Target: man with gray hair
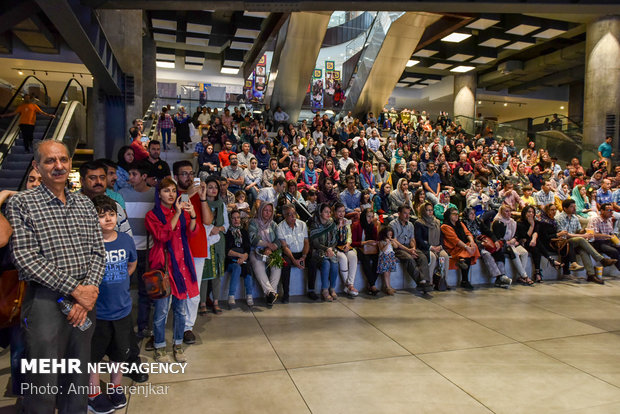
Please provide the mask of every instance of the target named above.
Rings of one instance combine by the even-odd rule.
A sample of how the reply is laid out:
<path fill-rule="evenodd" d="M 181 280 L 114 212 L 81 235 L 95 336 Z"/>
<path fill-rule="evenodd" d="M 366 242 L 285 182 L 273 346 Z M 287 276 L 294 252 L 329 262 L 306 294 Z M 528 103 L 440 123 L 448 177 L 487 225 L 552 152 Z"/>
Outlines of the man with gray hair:
<path fill-rule="evenodd" d="M 65 186 L 71 167 L 71 160 L 68 149 L 63 143 L 49 140 L 41 142 L 35 149 L 33 166 L 41 175 L 42 183 L 39 187 L 13 195 L 7 204 L 7 216 L 14 231 L 11 243 L 11 254 L 21 280 L 27 281 L 28 285 L 22 307 L 21 322 L 26 344 L 26 355 L 32 360 L 49 359 L 54 360 L 79 359 L 82 373 L 48 374 L 27 372 L 25 382 L 31 386 L 24 390 L 24 408 L 26 412 L 53 412 L 56 407 L 60 413 L 86 412 L 88 394 L 69 393 L 72 387 L 79 389 L 88 385 L 88 373 L 85 367 L 90 360 L 91 342 L 93 328 L 85 324 L 87 318 L 94 322 L 94 308 L 105 267 L 105 250 L 97 213 L 91 201 L 85 195 L 68 191 Z M 39 387 L 58 386 L 59 394 L 34 392 Z M 61 299 L 72 308 L 65 317 L 58 305 Z"/>

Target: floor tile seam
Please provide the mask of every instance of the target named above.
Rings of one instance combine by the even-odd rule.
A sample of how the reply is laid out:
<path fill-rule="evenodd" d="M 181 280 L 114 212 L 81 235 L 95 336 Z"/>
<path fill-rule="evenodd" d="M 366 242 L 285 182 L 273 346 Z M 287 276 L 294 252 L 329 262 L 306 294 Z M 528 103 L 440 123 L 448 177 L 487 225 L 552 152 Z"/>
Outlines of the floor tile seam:
<path fill-rule="evenodd" d="M 313 368 L 329 367 L 353 363 L 368 362 L 378 361 L 391 359 L 404 358 L 408 358 L 416 355 L 409 353 L 406 355 L 395 355 L 382 357 L 370 358 L 366 358 L 336 362 L 326 363 L 308 365 L 291 367 L 285 368 L 290 371 Z"/>
<path fill-rule="evenodd" d="M 565 361 L 563 361 L 556 357 L 541 350 L 534 348 L 525 342 L 521 344 L 536 352 L 554 360 L 564 365 L 568 366 L 589 376 L 596 379 L 601 381 L 618 389 L 620 389 L 620 386 L 613 384 L 608 381 L 582 369 L 571 364 Z"/>
<path fill-rule="evenodd" d="M 620 331 L 607 331 L 603 332 L 589 333 L 582 334 L 570 335 L 559 337 L 539 339 L 528 340 L 526 341 L 521 341 L 521 343 L 525 344 L 543 342 L 547 341 L 551 341 L 561 339 L 571 338 L 575 338 L 591 336 L 611 334 L 618 332 L 620 333 Z"/>
<path fill-rule="evenodd" d="M 274 346 L 254 311 L 250 310 L 264 335 L 267 340 L 278 358 L 284 370 L 307 408 L 308 412 L 312 413 L 308 402 L 305 398 L 298 386 L 292 377 L 288 369 L 277 351 Z"/>
<path fill-rule="evenodd" d="M 464 393 L 484 407 L 492 413 L 496 412 L 492 410 L 486 405 L 477 398 L 468 392 L 460 386 L 451 380 L 424 361 L 417 356 L 412 353 L 405 347 L 389 335 L 373 324 L 364 317 L 360 315 L 354 310 L 349 308 L 355 314 L 362 319 L 396 343 L 404 349 L 415 358 L 435 372 L 447 381 L 452 384 L 459 389 Z"/>
<path fill-rule="evenodd" d="M 473 395 L 465 389 L 455 382 L 439 371 L 428 363 L 417 356 L 414 355 L 415 358 L 435 372 L 447 381 L 452 384 L 475 401 L 485 408 L 490 412 L 495 414 L 496 412 L 494 411 L 488 406 L 475 396 Z"/>
<path fill-rule="evenodd" d="M 501 346 L 519 344 L 519 342 L 514 340 L 511 342 L 503 343 L 486 345 L 476 346 L 461 348 L 435 351 L 414 353 L 413 356 L 420 356 L 431 355 L 450 352 L 466 351 L 483 349 Z"/>

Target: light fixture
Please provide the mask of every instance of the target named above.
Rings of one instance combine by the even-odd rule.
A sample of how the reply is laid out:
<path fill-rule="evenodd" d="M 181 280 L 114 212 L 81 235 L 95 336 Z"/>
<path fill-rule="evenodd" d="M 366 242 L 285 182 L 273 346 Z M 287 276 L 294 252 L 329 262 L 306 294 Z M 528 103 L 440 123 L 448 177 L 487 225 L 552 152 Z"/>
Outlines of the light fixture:
<path fill-rule="evenodd" d="M 482 101 L 478 101 L 478 105 L 481 105 L 482 103 Z"/>
<path fill-rule="evenodd" d="M 458 66 L 450 70 L 451 72 L 462 73 L 468 72 L 476 68 L 473 66 Z"/>
<path fill-rule="evenodd" d="M 416 65 L 421 62 L 418 60 L 408 60 L 407 64 L 406 62 L 406 67 L 412 67 Z"/>
<path fill-rule="evenodd" d="M 23 75 L 23 71 L 19 70 L 18 73 L 19 75 Z"/>
<path fill-rule="evenodd" d="M 441 39 L 442 41 L 447 42 L 458 43 L 472 36 L 471 34 L 454 32 L 447 36 Z"/>
<path fill-rule="evenodd" d="M 173 68 L 175 67 L 175 63 L 173 62 L 161 61 L 157 61 L 156 64 L 157 67 L 164 68 Z"/>
<path fill-rule="evenodd" d="M 508 103 L 505 103 L 503 104 L 505 108 L 506 107 L 508 106 Z"/>
<path fill-rule="evenodd" d="M 560 109 L 563 110 L 566 108 L 563 106 L 561 106 Z"/>
<path fill-rule="evenodd" d="M 220 71 L 223 74 L 229 74 L 234 75 L 238 74 L 239 70 L 239 68 L 222 67 Z"/>

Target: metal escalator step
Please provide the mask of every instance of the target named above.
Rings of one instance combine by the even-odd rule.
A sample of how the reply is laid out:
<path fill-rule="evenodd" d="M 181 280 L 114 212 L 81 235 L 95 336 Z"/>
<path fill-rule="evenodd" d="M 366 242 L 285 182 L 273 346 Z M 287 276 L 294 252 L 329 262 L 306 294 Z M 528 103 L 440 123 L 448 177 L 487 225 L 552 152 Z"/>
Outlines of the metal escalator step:
<path fill-rule="evenodd" d="M 0 178 L 15 178 L 19 179 L 23 178 L 23 177 L 25 173 L 25 169 L 14 170 L 10 169 L 6 169 L 2 168 L 4 169 L 0 169 Z"/>
<path fill-rule="evenodd" d="M 22 178 L 0 178 L 0 190 L 4 190 L 4 189 L 17 191 Z"/>
<path fill-rule="evenodd" d="M 29 160 L 21 161 L 16 160 L 12 159 L 10 156 L 5 159 L 7 160 L 3 162 L 2 166 L 2 170 L 7 170 L 20 171 L 25 172 L 28 167 L 30 164 Z"/>

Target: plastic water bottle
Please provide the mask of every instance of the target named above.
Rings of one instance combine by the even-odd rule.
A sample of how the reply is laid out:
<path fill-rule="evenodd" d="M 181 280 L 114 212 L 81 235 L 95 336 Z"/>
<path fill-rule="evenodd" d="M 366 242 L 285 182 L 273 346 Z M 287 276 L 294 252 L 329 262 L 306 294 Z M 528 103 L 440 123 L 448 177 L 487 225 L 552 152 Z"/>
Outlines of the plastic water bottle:
<path fill-rule="evenodd" d="M 60 309 L 63 314 L 68 315 L 73 307 L 73 303 L 66 301 L 64 297 L 60 297 L 57 301 L 59 305 Z M 81 331 L 85 331 L 91 327 L 92 326 L 92 322 L 87 316 L 83 324 L 78 326 L 78 327 Z"/>

